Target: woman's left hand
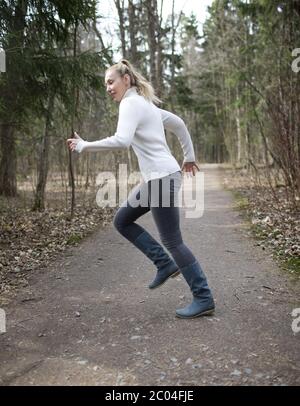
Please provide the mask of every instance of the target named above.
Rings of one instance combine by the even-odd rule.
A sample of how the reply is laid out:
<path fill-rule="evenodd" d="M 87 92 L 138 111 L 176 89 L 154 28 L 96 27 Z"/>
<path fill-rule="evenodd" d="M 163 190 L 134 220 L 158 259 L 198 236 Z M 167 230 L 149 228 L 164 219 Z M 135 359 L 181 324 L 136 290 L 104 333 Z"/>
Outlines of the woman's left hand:
<path fill-rule="evenodd" d="M 196 162 L 186 162 L 182 164 L 181 170 L 184 172 L 191 173 L 193 177 L 197 173 L 195 172 L 200 171 L 200 170 Z"/>
<path fill-rule="evenodd" d="M 79 141 L 83 139 L 75 132 L 73 134 L 74 138 L 71 138 L 67 139 L 67 143 L 70 150 L 73 151 L 74 151 Z"/>

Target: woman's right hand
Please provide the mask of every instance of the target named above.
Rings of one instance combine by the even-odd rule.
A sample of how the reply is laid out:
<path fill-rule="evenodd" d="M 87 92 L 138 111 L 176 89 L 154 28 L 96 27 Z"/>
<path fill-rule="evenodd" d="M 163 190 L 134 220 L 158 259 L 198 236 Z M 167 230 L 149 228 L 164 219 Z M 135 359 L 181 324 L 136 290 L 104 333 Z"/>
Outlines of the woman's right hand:
<path fill-rule="evenodd" d="M 74 138 L 71 138 L 67 139 L 67 144 L 70 150 L 73 151 L 75 150 L 77 145 L 80 140 L 82 140 L 82 139 L 74 130 L 73 137 Z"/>

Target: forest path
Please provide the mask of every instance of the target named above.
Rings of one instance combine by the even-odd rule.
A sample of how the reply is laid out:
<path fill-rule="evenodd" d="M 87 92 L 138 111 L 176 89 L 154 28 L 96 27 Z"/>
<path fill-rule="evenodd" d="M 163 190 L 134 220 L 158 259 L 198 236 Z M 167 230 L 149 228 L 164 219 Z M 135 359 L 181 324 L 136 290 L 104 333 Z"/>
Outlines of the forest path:
<path fill-rule="evenodd" d="M 0 384 L 5 385 L 300 385 L 300 334 L 292 331 L 292 309 L 299 307 L 299 283 L 294 283 L 290 276 L 279 270 L 267 251 L 263 251 L 249 234 L 246 223 L 234 208 L 232 194 L 223 189 L 221 182 L 223 171 L 214 165 L 204 165 L 205 201 L 204 216 L 195 219 L 185 217 L 186 209 L 181 208 L 181 227 L 184 240 L 199 260 L 206 274 L 216 302 L 215 316 L 187 320 L 175 318 L 175 309 L 191 301 L 191 294 L 181 275 L 151 292 L 147 287 L 155 272 L 151 262 L 110 225 L 86 238 L 79 246 L 70 248 L 49 267 L 33 275 L 27 288 L 21 290 L 13 302 L 6 306 L 7 332 L 0 335 Z M 152 233 L 154 237 L 159 238 L 151 214 L 147 213 L 138 222 Z"/>

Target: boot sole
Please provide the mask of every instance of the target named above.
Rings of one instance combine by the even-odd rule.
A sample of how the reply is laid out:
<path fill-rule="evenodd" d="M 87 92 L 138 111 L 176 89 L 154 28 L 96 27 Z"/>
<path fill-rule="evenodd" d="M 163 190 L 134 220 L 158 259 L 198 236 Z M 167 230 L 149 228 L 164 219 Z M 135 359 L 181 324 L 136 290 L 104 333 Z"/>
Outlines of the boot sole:
<path fill-rule="evenodd" d="M 149 289 L 153 290 L 161 286 L 165 283 L 166 283 L 168 279 L 172 277 L 173 278 L 177 277 L 181 272 L 180 271 L 180 270 L 177 271 L 167 277 L 163 282 L 158 285 L 154 286 L 156 287 L 152 287 L 150 288 L 149 286 Z"/>
<path fill-rule="evenodd" d="M 186 316 L 178 315 L 176 312 L 176 317 L 184 319 L 190 319 L 199 317 L 204 316 L 209 316 L 214 314 L 215 310 L 216 309 L 212 309 L 205 311 L 195 315 L 191 316 Z"/>

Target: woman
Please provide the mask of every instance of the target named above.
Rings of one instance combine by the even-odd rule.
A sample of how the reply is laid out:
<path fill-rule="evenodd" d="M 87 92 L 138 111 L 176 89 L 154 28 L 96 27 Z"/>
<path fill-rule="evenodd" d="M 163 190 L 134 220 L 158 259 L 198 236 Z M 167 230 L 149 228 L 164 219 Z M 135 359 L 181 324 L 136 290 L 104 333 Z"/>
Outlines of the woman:
<path fill-rule="evenodd" d="M 131 145 L 137 156 L 143 180 L 130 192 L 127 200 L 119 208 L 115 215 L 113 223 L 117 230 L 152 261 L 157 268 L 156 277 L 149 286 L 150 290 L 159 287 L 170 277 L 174 277 L 181 272 L 192 292 L 193 296 L 192 303 L 183 308 L 176 310 L 176 316 L 183 318 L 190 318 L 212 314 L 215 307 L 213 298 L 204 273 L 199 263 L 191 251 L 183 242 L 180 229 L 179 207 L 176 203 L 182 180 L 182 171 L 186 172 L 193 176 L 198 168 L 195 159 L 193 146 L 190 135 L 182 119 L 170 112 L 159 108 L 153 103 L 161 102 L 155 95 L 151 85 L 125 58 L 118 63 L 113 65 L 106 70 L 105 75 L 106 90 L 115 102 L 119 102 L 119 115 L 116 135 L 92 142 L 85 141 L 75 133 L 73 138 L 66 140 L 71 151 L 95 151 L 119 148 L 127 148 Z M 139 217 L 151 211 L 163 245 L 170 252 L 171 257 L 163 248 L 146 230 L 135 222 Z M 171 153 L 165 138 L 164 128 L 174 132 L 179 140 L 184 153 L 184 161 L 181 168 Z M 141 198 L 147 196 L 146 200 L 141 205 Z M 169 199 L 171 204 L 161 204 Z M 140 200 L 140 204 L 133 204 Z"/>

